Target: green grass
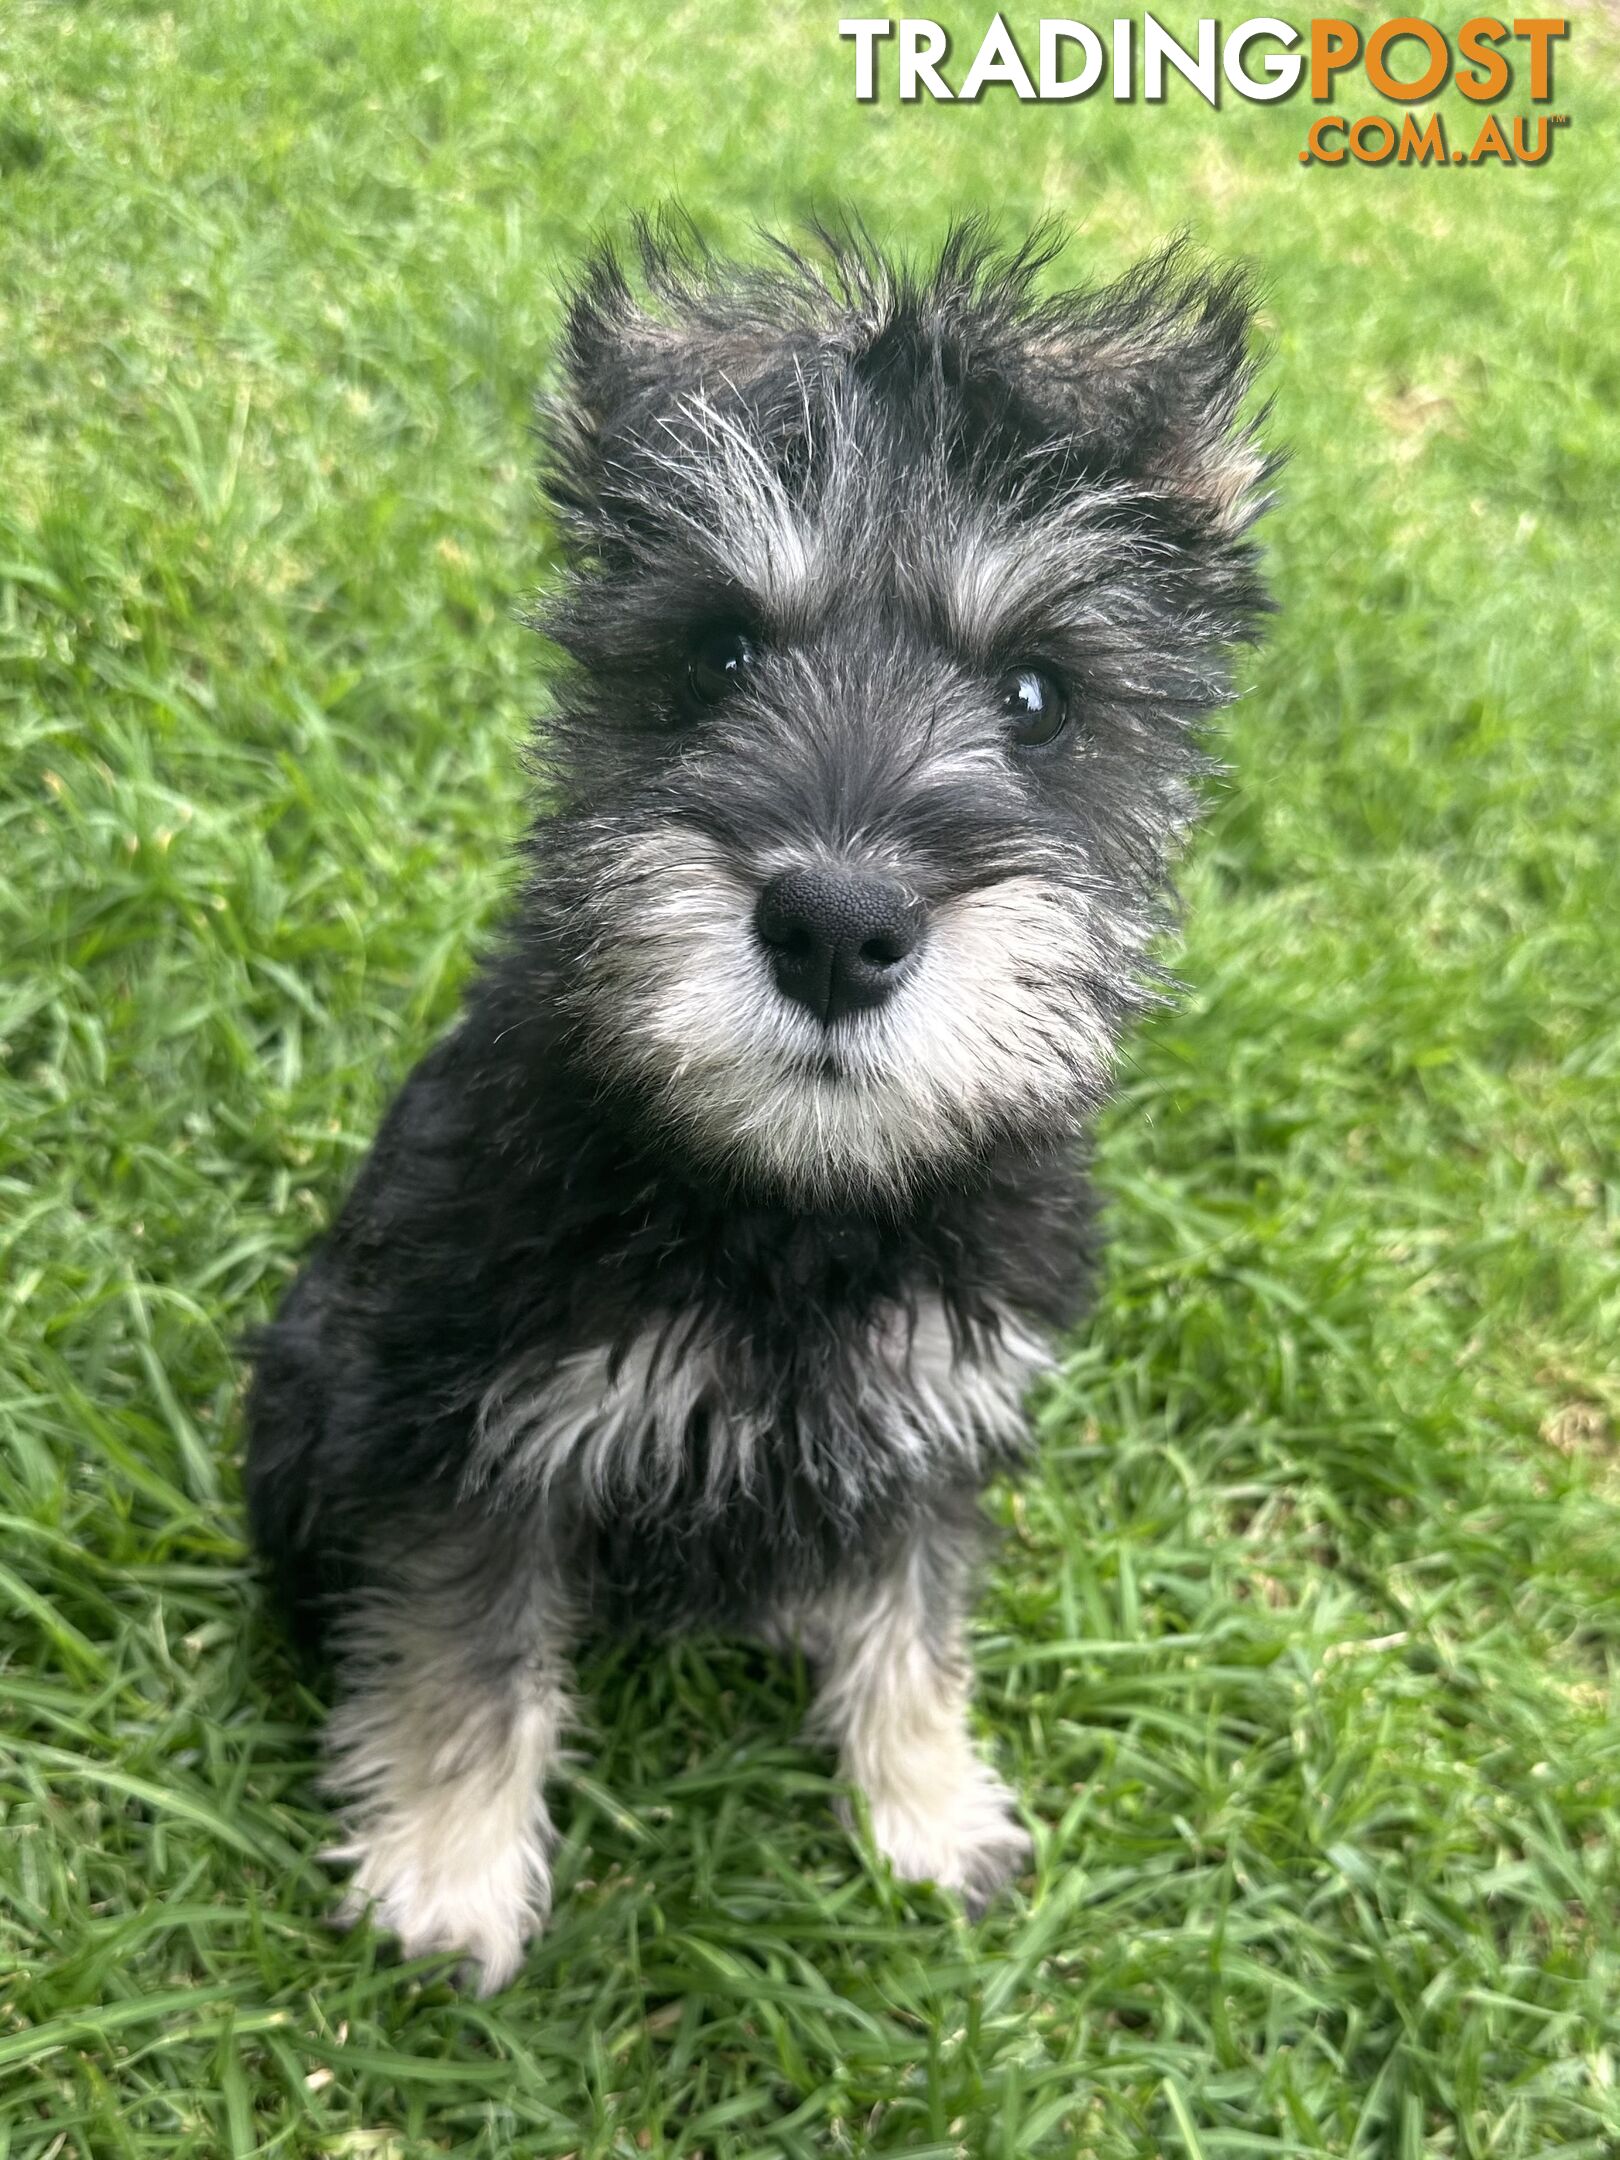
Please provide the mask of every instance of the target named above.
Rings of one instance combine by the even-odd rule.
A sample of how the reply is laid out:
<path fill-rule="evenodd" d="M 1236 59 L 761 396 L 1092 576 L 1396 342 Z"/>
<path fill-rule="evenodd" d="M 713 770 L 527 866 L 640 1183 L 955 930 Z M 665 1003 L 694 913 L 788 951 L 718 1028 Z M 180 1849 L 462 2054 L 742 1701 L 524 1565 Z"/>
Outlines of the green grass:
<path fill-rule="evenodd" d="M 1576 2156 L 1620 2150 L 1620 1592 L 1616 632 L 1620 628 L 1618 48 L 1593 10 L 1559 61 L 1568 132 L 1537 172 L 1300 169 L 1308 105 L 856 108 L 833 6 L 373 7 L 321 0 L 82 8 L 11 2 L 0 30 L 0 1796 L 0 2150 L 9 2160 L 222 2155 L 1141 2155 Z M 502 892 L 522 804 L 516 747 L 543 694 L 545 655 L 515 619 L 550 558 L 528 470 L 527 401 L 556 324 L 553 276 L 597 222 L 678 188 L 720 236 L 853 185 L 886 229 L 921 239 L 961 205 L 1075 219 L 1071 267 L 1111 270 L 1179 225 L 1264 272 L 1278 435 L 1295 453 L 1270 534 L 1282 614 L 1226 732 L 1231 772 L 1187 873 L 1186 1003 L 1141 1036 L 1102 1145 L 1114 1236 L 1104 1301 L 1040 1406 L 1041 1471 L 1016 1498 L 977 1634 L 984 1727 L 1043 1829 L 1030 1884 L 979 1927 L 882 1877 L 833 1826 L 828 1764 L 796 1741 L 803 1675 L 723 1644 L 603 1661 L 590 1679 L 596 1730 L 561 1806 L 560 1916 L 510 1992 L 481 2004 L 371 1938 L 330 1934 L 314 1700 L 265 1625 L 241 1539 L 237 1349 L 343 1191 L 390 1089 L 441 1025 Z"/>

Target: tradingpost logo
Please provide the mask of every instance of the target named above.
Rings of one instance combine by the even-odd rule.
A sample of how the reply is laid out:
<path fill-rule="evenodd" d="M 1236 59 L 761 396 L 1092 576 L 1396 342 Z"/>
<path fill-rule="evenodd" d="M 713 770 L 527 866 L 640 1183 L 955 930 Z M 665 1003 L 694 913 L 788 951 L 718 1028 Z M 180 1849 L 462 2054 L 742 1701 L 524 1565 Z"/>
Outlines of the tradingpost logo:
<path fill-rule="evenodd" d="M 1536 165 L 1545 161 L 1569 115 L 1545 111 L 1554 98 L 1555 49 L 1568 33 L 1566 18 L 1470 18 L 1452 36 L 1426 19 L 1400 15 L 1368 28 L 1341 17 L 1312 18 L 1305 31 L 1278 17 L 1249 18 L 1224 32 L 1216 19 L 1199 20 L 1192 44 L 1184 44 L 1150 13 L 1097 26 L 1064 17 L 1014 23 L 996 13 L 963 68 L 946 29 L 930 18 L 845 18 L 838 34 L 854 46 L 856 99 L 974 102 L 993 89 L 1026 102 L 1069 102 L 1100 94 L 1120 103 L 1162 103 L 1172 77 L 1215 108 L 1227 93 L 1252 102 L 1286 100 L 1306 86 L 1312 104 L 1336 108 L 1310 120 L 1298 156 L 1301 164 Z M 1404 107 L 1426 104 L 1450 86 L 1465 100 L 1463 127 L 1439 113 L 1388 115 L 1353 108 L 1372 94 Z M 1503 115 L 1491 109 L 1510 96 L 1542 109 Z"/>

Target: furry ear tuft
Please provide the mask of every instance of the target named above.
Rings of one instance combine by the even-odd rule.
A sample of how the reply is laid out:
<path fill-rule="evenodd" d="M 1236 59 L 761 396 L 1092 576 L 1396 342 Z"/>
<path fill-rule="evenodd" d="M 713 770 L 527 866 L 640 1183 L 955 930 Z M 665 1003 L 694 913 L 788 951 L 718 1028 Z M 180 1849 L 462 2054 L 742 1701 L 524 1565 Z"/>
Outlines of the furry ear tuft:
<path fill-rule="evenodd" d="M 577 532 L 600 498 L 605 434 L 612 416 L 644 399 L 653 381 L 667 381 L 667 357 L 672 337 L 653 310 L 658 300 L 680 302 L 695 290 L 695 273 L 709 261 L 708 250 L 690 221 L 673 212 L 655 219 L 638 219 L 632 231 L 651 306 L 638 299 L 616 248 L 604 241 L 589 256 L 567 295 L 560 348 L 561 382 L 540 394 L 538 416 L 543 443 L 542 482 L 566 527 Z"/>
<path fill-rule="evenodd" d="M 1186 242 L 1176 242 L 1109 287 L 1060 297 L 1031 311 L 1028 377 L 1038 402 L 1054 401 L 1091 454 L 1156 493 L 1195 530 L 1220 543 L 1237 539 L 1266 507 L 1261 485 L 1272 467 L 1257 442 L 1262 413 L 1246 417 L 1243 409 L 1257 370 L 1250 348 L 1256 303 L 1252 283 L 1241 269 L 1214 270 L 1198 264 Z"/>
<path fill-rule="evenodd" d="M 568 296 L 561 347 L 562 385 L 540 399 L 544 485 L 575 540 L 588 537 L 609 488 L 615 441 L 650 439 L 681 405 L 716 393 L 730 398 L 788 356 L 813 367 L 813 356 L 855 342 L 883 305 L 888 273 L 880 253 L 852 221 L 846 229 L 811 228 L 825 259 L 818 260 L 770 234 L 761 234 L 768 257 L 759 267 L 720 261 L 686 213 L 674 207 L 632 225 L 634 281 L 617 251 L 605 242 L 592 254 Z"/>

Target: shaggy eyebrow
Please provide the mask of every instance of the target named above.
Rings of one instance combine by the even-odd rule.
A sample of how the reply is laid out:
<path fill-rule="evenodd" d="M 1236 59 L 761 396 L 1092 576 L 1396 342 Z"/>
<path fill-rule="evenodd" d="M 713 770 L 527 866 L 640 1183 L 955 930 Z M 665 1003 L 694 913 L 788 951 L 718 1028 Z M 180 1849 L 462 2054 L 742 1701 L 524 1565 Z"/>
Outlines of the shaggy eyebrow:
<path fill-rule="evenodd" d="M 631 490 L 662 523 L 678 525 L 683 544 L 703 554 L 726 584 L 752 596 L 762 618 L 784 626 L 803 620 L 828 594 L 835 557 L 823 505 L 797 501 L 766 450 L 741 421 L 719 409 L 710 399 L 695 395 L 683 401 L 676 414 L 661 422 L 655 440 L 642 446 L 639 473 L 630 479 Z"/>
<path fill-rule="evenodd" d="M 948 537 L 910 567 L 915 596 L 933 609 L 951 642 L 969 656 L 982 661 L 1043 626 L 1053 636 L 1093 631 L 1105 596 L 1164 570 L 1164 547 L 1148 533 L 1105 514 L 1134 500 L 1130 490 L 1103 488 L 1069 504 L 1024 517 L 1010 510 L 957 524 Z"/>

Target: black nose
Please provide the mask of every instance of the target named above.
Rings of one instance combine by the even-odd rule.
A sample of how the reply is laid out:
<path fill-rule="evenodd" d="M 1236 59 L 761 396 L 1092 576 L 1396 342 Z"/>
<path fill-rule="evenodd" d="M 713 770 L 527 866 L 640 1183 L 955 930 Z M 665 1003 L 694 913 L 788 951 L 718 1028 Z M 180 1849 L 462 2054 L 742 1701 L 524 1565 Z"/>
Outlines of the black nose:
<path fill-rule="evenodd" d="M 756 930 L 770 956 L 779 989 L 825 1023 L 881 1004 L 901 980 L 924 932 L 925 909 L 896 883 L 877 877 L 830 869 L 799 868 L 775 877 L 763 890 L 755 914 Z"/>

